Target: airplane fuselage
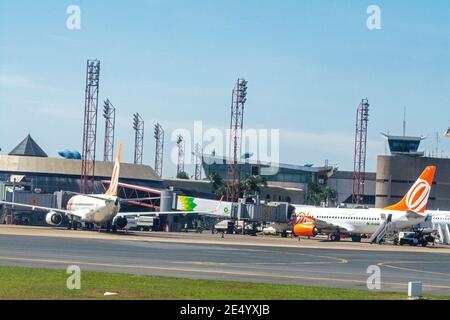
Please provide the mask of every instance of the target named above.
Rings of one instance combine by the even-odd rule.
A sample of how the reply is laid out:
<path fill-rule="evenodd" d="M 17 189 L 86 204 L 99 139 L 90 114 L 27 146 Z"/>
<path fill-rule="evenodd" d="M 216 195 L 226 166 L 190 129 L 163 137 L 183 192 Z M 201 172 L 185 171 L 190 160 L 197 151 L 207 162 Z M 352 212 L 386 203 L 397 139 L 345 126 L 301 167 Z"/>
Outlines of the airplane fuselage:
<path fill-rule="evenodd" d="M 78 216 L 80 221 L 85 222 L 92 223 L 100 225 L 105 224 L 112 221 L 115 216 L 116 216 L 120 209 L 120 203 L 117 197 L 110 196 L 102 194 L 91 196 L 77 195 L 71 198 L 68 202 L 67 206 L 67 210 L 73 212 Z"/>
<path fill-rule="evenodd" d="M 405 212 L 400 211 L 377 209 L 361 209 L 339 208 L 302 207 L 296 207 L 295 211 L 298 217 L 301 215 L 317 219 L 325 222 L 330 225 L 336 226 L 338 228 L 332 228 L 322 227 L 318 223 L 317 228 L 320 233 L 333 233 L 340 229 L 344 233 L 361 235 L 359 234 L 373 234 L 388 216 L 392 214 L 392 227 L 401 230 L 421 223 L 425 220 L 425 216 L 413 218 L 407 216 Z"/>
<path fill-rule="evenodd" d="M 426 210 L 426 214 L 431 216 L 431 220 L 432 224 L 439 224 L 446 225 L 450 225 L 450 211 Z"/>

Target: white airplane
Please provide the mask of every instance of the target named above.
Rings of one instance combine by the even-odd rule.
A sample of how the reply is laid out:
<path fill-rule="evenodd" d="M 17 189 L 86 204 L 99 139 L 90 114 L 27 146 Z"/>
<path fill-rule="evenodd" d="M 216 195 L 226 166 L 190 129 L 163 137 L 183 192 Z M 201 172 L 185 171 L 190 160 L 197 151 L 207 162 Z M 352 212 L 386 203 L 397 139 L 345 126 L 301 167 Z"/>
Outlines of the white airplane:
<path fill-rule="evenodd" d="M 387 232 L 387 227 L 391 230 L 400 230 L 408 228 L 424 222 L 427 218 L 425 212 L 431 189 L 436 169 L 434 166 L 429 166 L 424 171 L 402 200 L 396 204 L 383 209 L 359 209 L 337 208 L 326 208 L 294 206 L 296 215 L 294 222 L 293 233 L 298 236 L 302 236 L 313 237 L 320 233 L 329 235 L 331 241 L 339 241 L 342 235 L 347 235 L 352 237 L 352 241 L 357 242 L 361 241 L 361 235 L 367 234 L 372 236 L 372 240 Z"/>
<path fill-rule="evenodd" d="M 67 216 L 69 219 L 68 229 L 72 229 L 76 230 L 81 222 L 84 222 L 89 229 L 93 229 L 95 225 L 102 227 L 106 227 L 107 231 L 124 228 L 127 222 L 125 218 L 116 216 L 120 209 L 120 203 L 123 202 L 140 200 L 142 199 L 134 199 L 126 200 L 120 199 L 117 195 L 122 145 L 119 145 L 119 149 L 117 155 L 113 171 L 110 185 L 105 194 L 99 194 L 91 195 L 77 194 L 68 201 L 66 210 L 15 203 L 0 201 L 0 204 L 9 205 L 16 207 L 20 207 L 31 208 L 32 210 L 47 211 L 46 220 L 47 224 L 55 226 L 59 226 L 63 221 L 63 217 Z"/>
<path fill-rule="evenodd" d="M 427 210 L 425 213 L 431 216 L 431 220 L 432 224 L 441 225 L 450 225 L 450 211 L 435 211 Z"/>
<path fill-rule="evenodd" d="M 421 226 L 417 226 L 419 230 L 422 229 L 426 233 L 437 233 L 442 242 L 446 244 L 450 244 L 450 229 L 447 227 L 450 226 L 450 211 L 428 210 L 424 213 L 430 218 L 429 221 L 431 225 L 431 228 L 421 228 Z"/>

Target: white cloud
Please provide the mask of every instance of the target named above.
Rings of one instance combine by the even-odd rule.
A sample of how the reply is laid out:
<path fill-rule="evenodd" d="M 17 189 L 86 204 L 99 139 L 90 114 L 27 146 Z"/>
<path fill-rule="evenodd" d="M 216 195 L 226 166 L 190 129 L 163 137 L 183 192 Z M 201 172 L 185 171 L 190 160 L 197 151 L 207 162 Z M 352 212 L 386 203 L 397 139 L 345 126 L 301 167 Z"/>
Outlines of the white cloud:
<path fill-rule="evenodd" d="M 53 87 L 45 83 L 38 81 L 30 76 L 19 74 L 0 74 L 0 88 L 7 88 L 22 89 L 40 91 L 44 93 L 67 94 L 74 94 L 74 91 Z"/>
<path fill-rule="evenodd" d="M 29 88 L 37 88 L 38 84 L 34 83 L 32 79 L 26 76 L 18 75 L 12 75 L 0 74 L 0 86 L 8 87 Z"/>

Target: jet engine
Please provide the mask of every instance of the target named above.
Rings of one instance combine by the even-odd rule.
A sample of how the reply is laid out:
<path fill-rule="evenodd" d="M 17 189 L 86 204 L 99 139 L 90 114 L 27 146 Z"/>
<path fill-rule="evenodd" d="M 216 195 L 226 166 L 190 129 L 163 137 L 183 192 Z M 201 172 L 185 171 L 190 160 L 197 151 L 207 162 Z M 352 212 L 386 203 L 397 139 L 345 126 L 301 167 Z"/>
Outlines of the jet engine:
<path fill-rule="evenodd" d="M 301 224 L 296 224 L 293 231 L 295 235 L 299 236 L 310 237 L 315 237 L 318 233 L 318 231 L 315 225 L 313 224 L 309 224 L 299 223 Z"/>
<path fill-rule="evenodd" d="M 55 211 L 52 211 L 48 212 L 45 219 L 47 224 L 55 226 L 59 226 L 62 222 L 63 221 L 63 217 L 61 213 L 53 212 Z"/>
<path fill-rule="evenodd" d="M 127 219 L 124 217 L 116 217 L 116 219 L 114 221 L 114 225 L 119 229 L 121 229 L 125 228 L 128 223 Z"/>

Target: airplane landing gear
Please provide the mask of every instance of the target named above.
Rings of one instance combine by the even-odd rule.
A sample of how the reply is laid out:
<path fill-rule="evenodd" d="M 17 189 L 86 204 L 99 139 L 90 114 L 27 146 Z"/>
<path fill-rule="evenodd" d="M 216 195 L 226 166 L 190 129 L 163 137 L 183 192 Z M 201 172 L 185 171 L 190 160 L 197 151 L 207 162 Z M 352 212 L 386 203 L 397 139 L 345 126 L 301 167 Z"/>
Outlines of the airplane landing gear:
<path fill-rule="evenodd" d="M 340 234 L 331 234 L 330 236 L 330 240 L 334 242 L 337 242 L 341 240 L 341 238 Z"/>
<path fill-rule="evenodd" d="M 67 229 L 69 230 L 74 229 L 72 230 L 77 230 L 78 228 L 78 222 L 73 220 L 71 220 L 68 222 Z"/>
<path fill-rule="evenodd" d="M 94 225 L 95 224 L 86 222 L 85 225 L 85 229 L 90 231 L 94 230 Z"/>
<path fill-rule="evenodd" d="M 355 235 L 351 237 L 353 243 L 354 242 L 361 242 L 361 236 L 357 236 Z"/>

